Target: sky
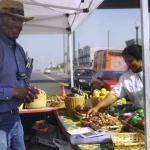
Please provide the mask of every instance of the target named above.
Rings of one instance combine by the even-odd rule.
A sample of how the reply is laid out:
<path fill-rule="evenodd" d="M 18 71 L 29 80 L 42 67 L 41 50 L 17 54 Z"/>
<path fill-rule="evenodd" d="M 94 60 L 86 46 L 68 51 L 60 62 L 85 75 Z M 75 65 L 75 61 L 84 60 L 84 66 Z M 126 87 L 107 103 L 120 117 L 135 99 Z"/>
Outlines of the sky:
<path fill-rule="evenodd" d="M 107 48 L 108 46 L 108 31 L 109 33 L 109 43 L 110 48 L 123 49 L 126 45 L 125 46 L 125 41 L 135 38 L 136 35 L 135 24 L 137 20 L 140 22 L 140 9 L 105 9 L 99 10 L 100 9 L 96 10 L 79 26 L 75 32 L 75 37 L 76 51 L 79 47 L 81 48 L 87 45 L 91 46 L 92 47 Z M 41 35 L 20 35 L 18 42 L 23 46 L 24 50 L 28 52 L 29 56 L 34 58 L 34 69 L 42 69 L 42 70 L 46 67 L 50 66 L 51 62 L 54 65 L 61 63 L 64 61 L 63 50 L 63 35 L 51 34 L 53 35 L 43 35 L 39 34 Z M 141 34 L 141 27 L 139 27 L 139 38 Z"/>

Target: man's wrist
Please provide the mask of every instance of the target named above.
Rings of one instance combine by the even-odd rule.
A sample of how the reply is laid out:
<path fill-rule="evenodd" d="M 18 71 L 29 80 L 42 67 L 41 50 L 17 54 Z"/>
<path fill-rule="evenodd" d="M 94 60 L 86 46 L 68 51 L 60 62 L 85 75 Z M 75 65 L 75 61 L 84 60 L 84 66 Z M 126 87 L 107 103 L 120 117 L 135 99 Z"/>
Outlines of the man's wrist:
<path fill-rule="evenodd" d="M 95 105 L 95 107 L 98 112 L 101 108 L 101 105 L 99 103 L 96 107 Z"/>
<path fill-rule="evenodd" d="M 18 91 L 15 87 L 13 90 L 13 96 L 17 98 L 18 96 Z"/>

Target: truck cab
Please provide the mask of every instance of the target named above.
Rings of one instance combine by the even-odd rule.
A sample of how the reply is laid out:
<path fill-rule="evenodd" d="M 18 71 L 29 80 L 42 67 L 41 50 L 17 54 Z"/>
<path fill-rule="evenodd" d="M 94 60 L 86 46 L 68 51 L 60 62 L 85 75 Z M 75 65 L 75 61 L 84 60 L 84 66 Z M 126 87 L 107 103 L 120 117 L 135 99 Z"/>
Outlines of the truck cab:
<path fill-rule="evenodd" d="M 118 81 L 120 76 L 125 72 L 121 71 L 112 71 L 100 70 L 102 71 L 98 71 L 92 78 L 91 85 L 91 90 L 94 91 L 92 90 L 97 89 L 106 88 L 107 90 L 111 90 Z"/>

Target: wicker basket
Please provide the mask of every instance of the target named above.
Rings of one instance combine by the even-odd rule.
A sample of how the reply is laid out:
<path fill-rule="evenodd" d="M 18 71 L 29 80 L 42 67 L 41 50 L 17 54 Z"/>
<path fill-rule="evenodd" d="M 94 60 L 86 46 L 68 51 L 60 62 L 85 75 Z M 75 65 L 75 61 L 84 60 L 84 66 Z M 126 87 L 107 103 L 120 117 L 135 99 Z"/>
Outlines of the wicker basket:
<path fill-rule="evenodd" d="M 90 127 L 95 130 L 109 131 L 117 132 L 121 132 L 123 126 L 121 124 L 117 125 L 109 126 L 103 126 L 101 127 L 97 125 L 93 124 L 91 124 Z"/>
<path fill-rule="evenodd" d="M 66 108 L 68 111 L 68 112 L 72 113 L 76 111 L 74 110 L 78 107 L 80 107 L 82 109 L 83 108 L 85 104 L 85 100 L 84 96 L 77 96 L 73 97 L 69 96 L 66 96 L 65 100 L 64 100 Z"/>
<path fill-rule="evenodd" d="M 112 126 L 100 126 L 102 127 L 95 125 L 97 124 L 91 123 L 93 122 L 89 122 L 85 120 L 83 119 L 85 118 L 81 118 L 80 121 L 83 126 L 87 126 L 93 128 L 91 129 L 98 130 L 107 131 L 120 132 L 122 129 L 122 125 L 121 124 Z"/>
<path fill-rule="evenodd" d="M 130 133 L 125 132 L 127 133 L 111 133 L 112 143 L 113 141 L 114 150 L 145 150 L 145 148 L 144 135 L 140 133 L 136 132 Z"/>
<path fill-rule="evenodd" d="M 139 132 L 143 134 L 144 134 L 144 130 L 137 128 L 139 127 L 132 126 L 132 125 L 128 123 L 128 120 L 124 121 L 126 120 L 119 119 L 124 126 L 131 132 Z"/>
<path fill-rule="evenodd" d="M 84 113 L 82 113 L 75 111 L 74 116 L 79 119 L 85 118 L 86 116 L 86 114 Z"/>

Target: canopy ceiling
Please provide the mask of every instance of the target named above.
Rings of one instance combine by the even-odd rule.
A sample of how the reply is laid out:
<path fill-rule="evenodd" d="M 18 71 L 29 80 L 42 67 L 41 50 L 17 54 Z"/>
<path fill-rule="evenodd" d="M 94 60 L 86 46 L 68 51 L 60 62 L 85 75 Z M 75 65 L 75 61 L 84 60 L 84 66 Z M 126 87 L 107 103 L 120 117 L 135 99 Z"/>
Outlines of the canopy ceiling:
<path fill-rule="evenodd" d="M 34 18 L 32 21 L 26 22 L 24 26 L 23 33 L 33 34 L 40 33 L 66 33 L 69 31 L 74 31 L 85 18 L 95 9 L 104 1 L 102 0 L 22 0 L 24 4 L 25 10 L 25 15 L 28 16 L 33 16 Z"/>

